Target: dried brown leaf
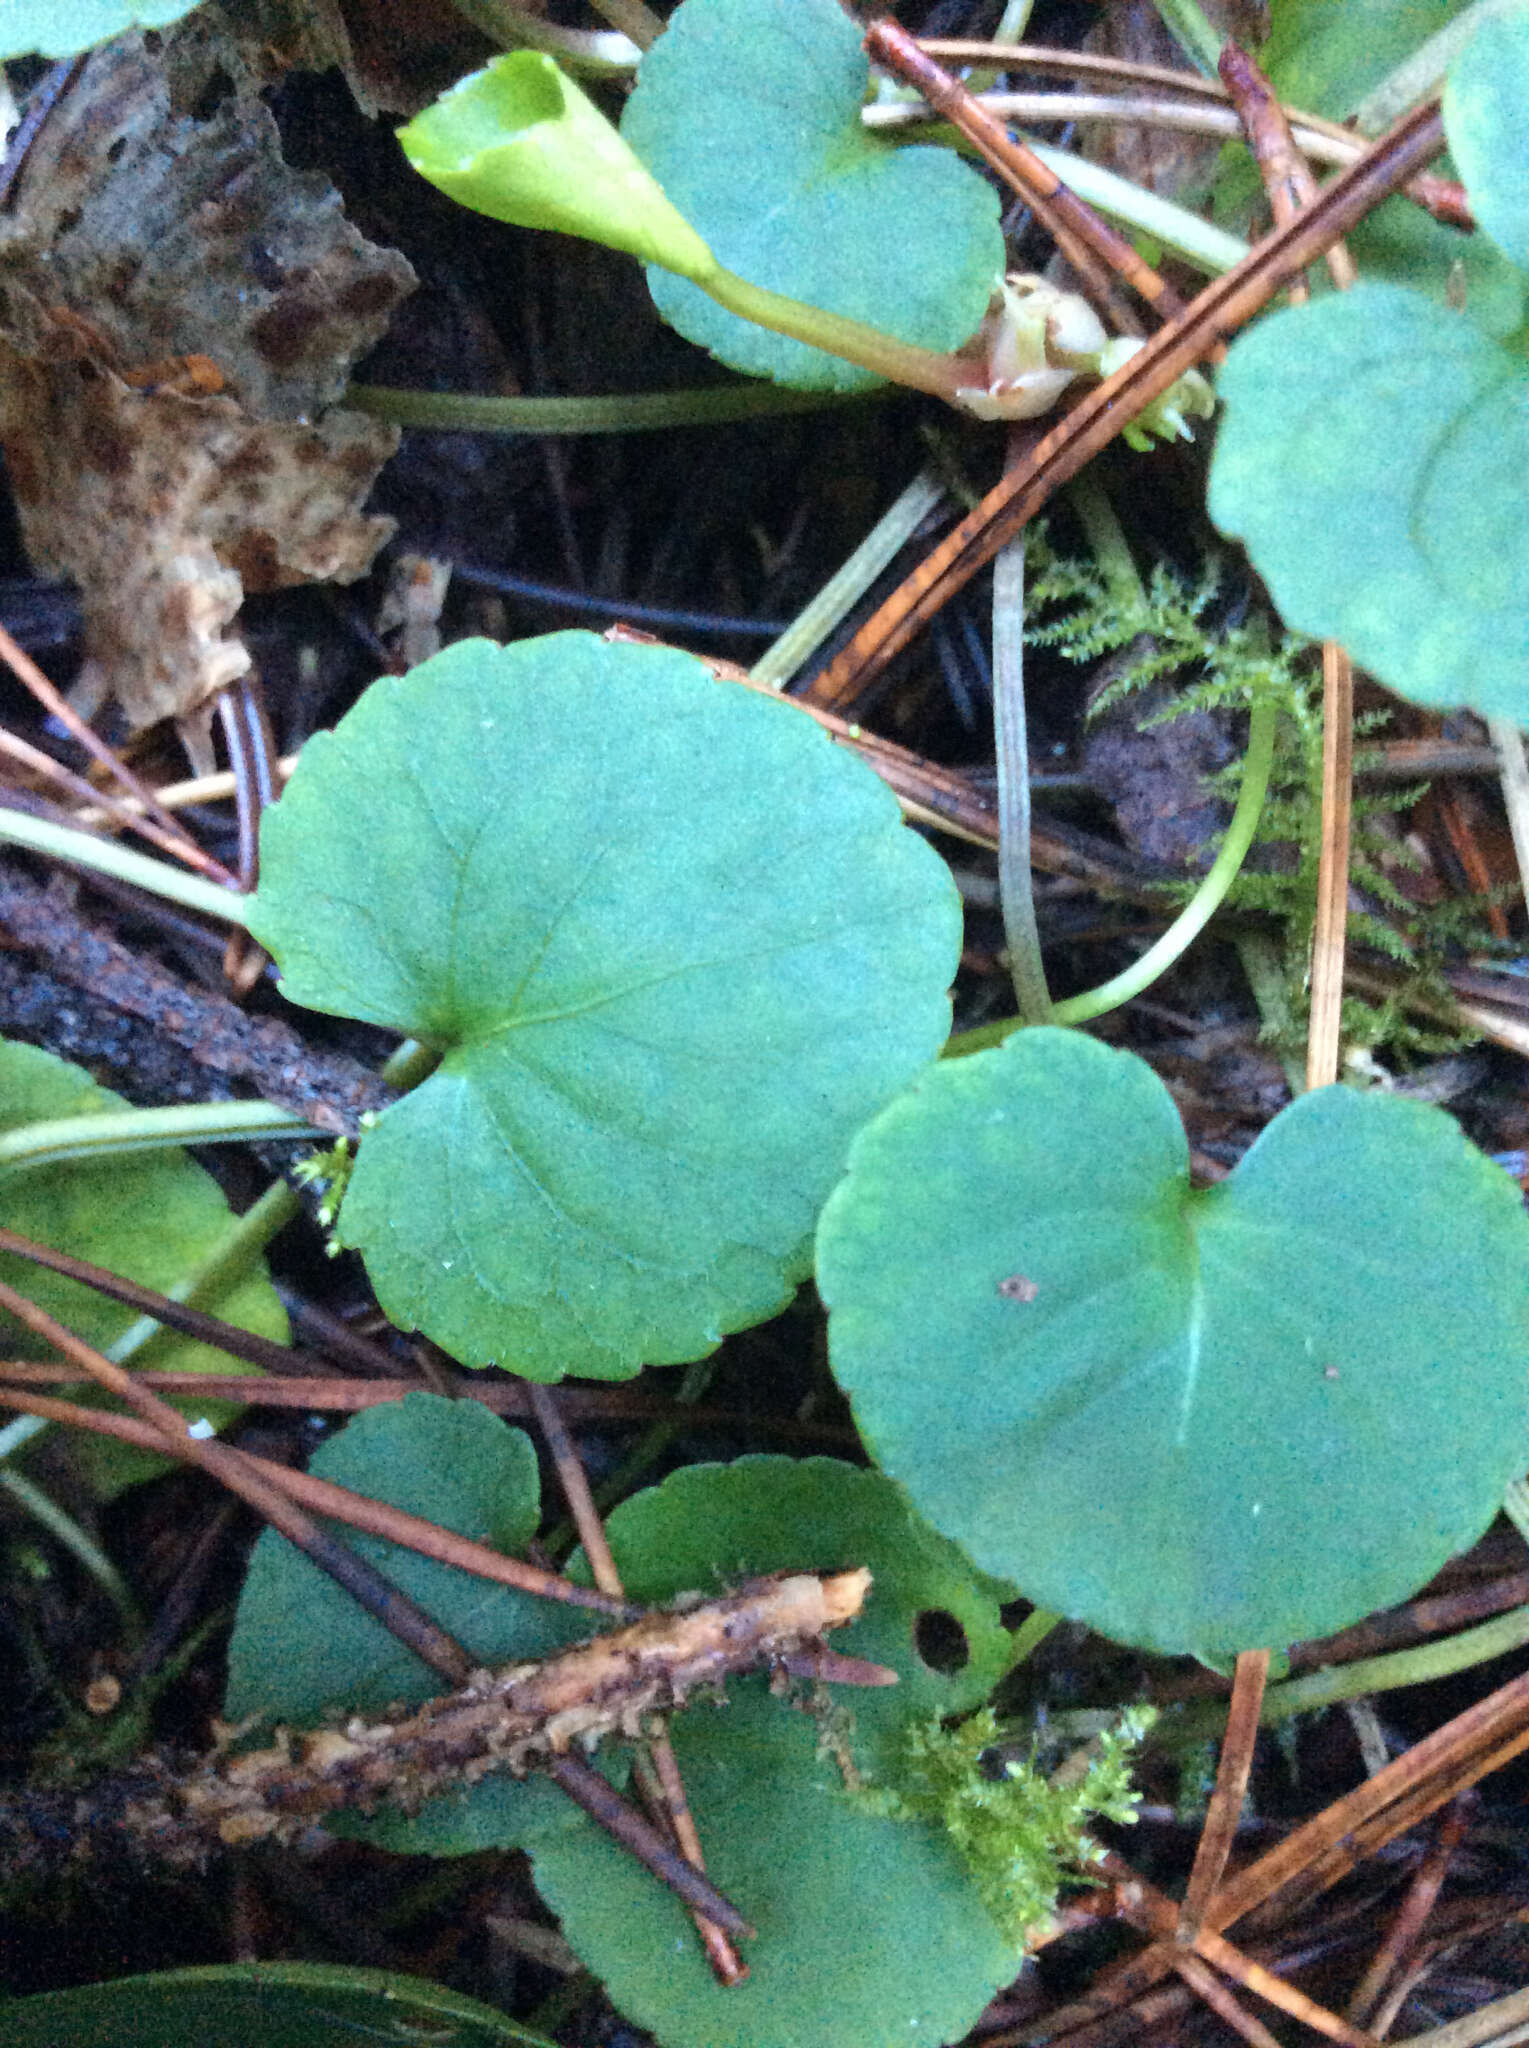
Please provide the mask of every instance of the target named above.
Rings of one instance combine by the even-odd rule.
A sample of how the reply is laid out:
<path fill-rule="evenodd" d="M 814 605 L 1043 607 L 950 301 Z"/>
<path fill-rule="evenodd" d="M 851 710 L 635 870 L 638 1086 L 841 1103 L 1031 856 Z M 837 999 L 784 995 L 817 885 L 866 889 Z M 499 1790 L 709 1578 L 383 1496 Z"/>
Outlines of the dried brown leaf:
<path fill-rule="evenodd" d="M 0 241 L 0 428 L 27 544 L 38 566 L 73 579 L 80 586 L 90 655 L 83 695 L 114 698 L 135 728 L 171 715 L 186 719 L 250 663 L 232 628 L 244 595 L 304 581 L 350 580 L 364 573 L 392 526 L 359 510 L 397 435 L 379 422 L 332 408 L 356 358 L 375 342 L 414 276 L 403 256 L 370 245 L 344 218 L 338 194 L 320 173 L 295 173 L 282 159 L 275 123 L 258 97 L 231 89 L 207 107 L 238 66 L 219 73 L 217 41 L 201 23 L 189 39 L 153 53 L 140 35 L 101 48 L 40 132 Z M 199 93 L 201 112 L 181 104 Z"/>

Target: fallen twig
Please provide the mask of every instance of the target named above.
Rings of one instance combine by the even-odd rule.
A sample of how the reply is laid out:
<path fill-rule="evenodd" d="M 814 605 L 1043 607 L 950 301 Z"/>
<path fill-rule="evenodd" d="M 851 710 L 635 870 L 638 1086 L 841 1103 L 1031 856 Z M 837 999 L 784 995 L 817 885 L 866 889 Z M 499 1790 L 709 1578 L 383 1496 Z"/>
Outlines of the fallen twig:
<path fill-rule="evenodd" d="M 179 1771 L 171 1761 L 150 1758 L 139 1769 L 137 1790 L 119 1820 L 136 1844 L 178 1863 L 199 1865 L 215 1843 L 296 1842 L 320 1815 L 350 1806 L 370 1811 L 383 1804 L 414 1811 L 429 1797 L 502 1770 L 520 1774 L 613 1736 L 640 1737 L 648 1715 L 682 1706 L 691 1694 L 800 1650 L 860 1613 L 871 1579 L 864 1569 L 828 1575 L 784 1574 L 756 1581 L 717 1600 L 681 1602 L 539 1662 L 474 1673 L 465 1685 L 392 1722 L 360 1721 L 299 1734 L 281 1730 L 272 1746 L 242 1755 L 216 1754 Z M 706 1887 L 706 1911 L 737 1926 L 735 1911 L 712 1912 L 718 1894 Z"/>
<path fill-rule="evenodd" d="M 396 1094 L 371 1070 L 344 1055 L 314 1051 L 293 1029 L 271 1018 L 253 1018 L 223 997 L 188 986 L 164 967 L 135 953 L 82 918 L 61 896 L 30 881 L 13 861 L 0 861 L 0 926 L 17 944 L 43 956 L 53 974 L 130 1015 L 146 1020 L 208 1070 L 249 1082 L 264 1097 L 326 1131 L 354 1136 L 363 1114 L 385 1108 Z"/>

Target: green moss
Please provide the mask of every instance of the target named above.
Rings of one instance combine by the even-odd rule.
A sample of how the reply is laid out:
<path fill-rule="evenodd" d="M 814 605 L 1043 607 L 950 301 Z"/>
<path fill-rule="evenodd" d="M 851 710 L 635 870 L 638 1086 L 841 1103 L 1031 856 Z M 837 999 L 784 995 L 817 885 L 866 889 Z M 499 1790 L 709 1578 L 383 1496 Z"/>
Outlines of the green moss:
<path fill-rule="evenodd" d="M 908 1731 L 892 1785 L 868 1785 L 854 1795 L 890 1817 L 931 1821 L 944 1826 L 968 1866 L 983 1903 L 1003 1932 L 1019 1947 L 1050 1918 L 1063 1885 L 1090 1881 L 1089 1871 L 1103 1853 L 1086 1830 L 1097 1816 L 1128 1823 L 1136 1818 L 1137 1795 L 1130 1780 L 1130 1756 L 1155 1717 L 1151 1709 L 1128 1709 L 1116 1727 L 1048 1777 L 1038 1766 L 1034 1749 L 1027 1759 L 1015 1759 L 991 1709 L 983 1709 L 954 1728 L 922 1722 Z"/>
<path fill-rule="evenodd" d="M 1275 639 L 1262 615 L 1231 626 L 1207 619 L 1220 583 L 1215 563 L 1193 584 L 1159 566 L 1152 574 L 1145 604 L 1123 603 L 1091 563 L 1053 555 L 1041 537 L 1032 541 L 1029 640 L 1081 663 L 1130 650 L 1092 706 L 1092 715 L 1164 678 L 1178 682 L 1172 706 L 1147 723 L 1198 710 L 1245 711 L 1256 699 L 1274 697 L 1280 712 L 1274 768 L 1254 847 L 1228 897 L 1228 910 L 1273 918 L 1280 926 L 1285 998 L 1277 1017 L 1266 1009 L 1264 1034 L 1283 1056 L 1299 1056 L 1304 1046 L 1321 835 L 1322 703 L 1316 649 L 1293 635 Z M 1405 817 L 1427 788 L 1423 784 L 1358 791 L 1353 801 L 1350 880 L 1357 899 L 1349 917 L 1349 942 L 1387 957 L 1407 973 L 1395 993 L 1380 1004 L 1346 997 L 1342 1023 L 1344 1042 L 1407 1057 L 1458 1049 L 1476 1035 L 1418 1021 L 1429 1010 L 1453 1002 L 1442 972 L 1446 958 L 1461 949 L 1492 949 L 1485 897 L 1452 898 L 1434 906 L 1417 903 L 1397 878 L 1419 864 L 1406 842 Z M 1391 714 L 1383 709 L 1356 720 L 1356 757 L 1363 766 L 1364 742 L 1383 735 Z M 1242 770 L 1235 762 L 1225 777 L 1232 791 Z M 1169 887 L 1173 896 L 1188 896 L 1193 882 Z"/>

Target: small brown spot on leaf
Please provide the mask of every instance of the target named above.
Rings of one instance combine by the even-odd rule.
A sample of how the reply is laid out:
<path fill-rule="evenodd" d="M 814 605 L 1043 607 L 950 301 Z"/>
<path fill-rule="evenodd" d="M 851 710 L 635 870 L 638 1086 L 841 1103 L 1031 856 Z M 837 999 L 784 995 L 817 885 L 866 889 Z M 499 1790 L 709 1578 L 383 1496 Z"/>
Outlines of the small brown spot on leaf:
<path fill-rule="evenodd" d="M 1039 1291 L 1038 1283 L 1020 1273 L 1015 1273 L 1000 1281 L 997 1292 L 1005 1299 L 1027 1304 L 1035 1300 Z"/>

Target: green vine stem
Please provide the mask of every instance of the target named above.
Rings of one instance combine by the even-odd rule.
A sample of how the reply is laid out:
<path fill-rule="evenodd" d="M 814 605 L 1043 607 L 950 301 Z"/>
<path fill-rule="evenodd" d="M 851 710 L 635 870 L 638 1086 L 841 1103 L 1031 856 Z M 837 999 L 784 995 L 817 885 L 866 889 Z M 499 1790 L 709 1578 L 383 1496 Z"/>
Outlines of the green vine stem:
<path fill-rule="evenodd" d="M 348 407 L 402 426 L 434 430 L 526 435 L 577 435 L 641 432 L 744 422 L 763 417 L 801 414 L 885 398 L 884 391 L 845 393 L 802 391 L 773 386 L 760 381 L 675 390 L 578 396 L 502 396 L 486 394 L 428 392 L 363 384 L 348 387 L 343 403 Z"/>
<path fill-rule="evenodd" d="M 1033 1609 L 1014 1634 L 1009 1657 L 1005 1670 L 1005 1677 L 1023 1664 L 1060 1624 L 1064 1618 L 1060 1613 L 1037 1607 Z"/>
<path fill-rule="evenodd" d="M 285 1180 L 276 1180 L 242 1217 L 236 1218 L 209 1254 L 168 1292 L 172 1299 L 193 1306 L 210 1307 L 245 1276 L 273 1238 L 300 1213 L 301 1205 L 295 1189 Z M 404 1091 L 414 1086 L 439 1064 L 440 1051 L 408 1038 L 397 1047 L 380 1070 L 383 1080 Z M 162 1327 L 153 1317 L 141 1317 L 105 1353 L 117 1365 L 127 1365 Z M 235 1105 L 205 1105 L 225 1111 Z M 272 1105 L 247 1105 L 269 1109 Z M 285 1135 L 295 1134 L 289 1125 Z"/>
<path fill-rule="evenodd" d="M 166 1293 L 174 1300 L 193 1306 L 212 1307 L 250 1271 L 267 1244 L 301 1210 L 296 1193 L 285 1181 L 276 1181 L 243 1216 L 233 1220 L 209 1253 Z M 137 1358 L 164 1327 L 152 1316 L 141 1316 L 104 1353 L 115 1364 L 125 1366 Z M 55 1425 L 42 1417 L 22 1414 L 0 1429 L 0 1463 L 37 1435 Z"/>
<path fill-rule="evenodd" d="M 936 352 L 905 343 L 865 323 L 833 313 L 749 282 L 720 263 L 692 279 L 726 310 L 754 324 L 801 341 L 856 364 L 895 383 L 935 395 L 960 409 L 958 392 L 982 381 L 982 372 L 971 356 Z"/>
<path fill-rule="evenodd" d="M 1148 597 L 1118 517 L 1105 491 L 1091 468 L 1081 473 L 1069 486 L 1065 497 L 1078 520 L 1112 603 L 1126 616 L 1136 611 L 1145 616 L 1149 608 Z"/>
<path fill-rule="evenodd" d="M 115 878 L 228 924 L 245 926 L 245 899 L 238 893 L 135 852 L 119 844 L 25 812 L 0 806 L 0 842 L 17 845 Z"/>
<path fill-rule="evenodd" d="M 36 1122 L 15 1128 L 0 1137 L 0 1174 L 55 1165 L 64 1161 L 163 1149 L 187 1145 L 245 1141 L 273 1137 L 316 1137 L 322 1135 L 297 1114 L 261 1100 L 178 1104 L 157 1108 L 116 1111 Z"/>
<path fill-rule="evenodd" d="M 1529 1606 L 1521 1606 L 1487 1622 L 1444 1639 L 1342 1665 L 1329 1666 L 1268 1688 L 1259 1717 L 1262 1725 L 1274 1725 L 1293 1716 L 1366 1695 L 1435 1681 L 1495 1659 L 1529 1643 Z M 1201 1703 L 1172 1716 L 1165 1714 L 1156 1729 L 1156 1738 L 1177 1750 L 1219 1735 L 1226 1721 L 1226 1708 L 1220 1701 Z"/>
<path fill-rule="evenodd" d="M 297 1194 L 286 1181 L 278 1180 L 240 1217 L 234 1220 L 209 1253 L 167 1292 L 172 1299 L 192 1306 L 211 1307 L 248 1273 L 274 1236 L 301 1212 Z M 231 1113 L 248 1112 L 249 1128 L 225 1132 L 230 1139 L 264 1135 L 301 1136 L 310 1129 L 299 1119 L 267 1103 L 183 1105 L 187 1123 L 173 1142 L 208 1141 L 217 1136 L 212 1119 L 227 1125 Z M 402 1091 L 414 1086 L 439 1064 L 440 1052 L 408 1038 L 399 1045 L 381 1069 L 382 1078 Z M 152 1316 L 139 1317 L 105 1353 L 115 1364 L 127 1366 L 164 1327 Z M 22 1414 L 0 1429 L 0 1464 L 51 1424 L 42 1418 Z M 94 1118 L 59 1120 L 53 1130 L 90 1124 L 100 1126 L 103 1140 L 91 1149 L 111 1148 L 111 1127 L 133 1120 L 173 1116 L 174 1110 L 126 1112 Z M 191 1133 L 190 1124 L 198 1116 L 208 1120 L 204 1129 Z M 71 1153 L 54 1156 L 81 1156 L 85 1148 L 77 1146 Z M 4 1165 L 4 1141 L 0 1139 L 0 1165 Z M 32 1136 L 47 1126 L 29 1126 Z M 161 864 L 145 861 L 143 865 L 157 869 Z"/>
<path fill-rule="evenodd" d="M 1213 79 L 1217 77 L 1218 60 L 1225 38 L 1212 25 L 1196 0 L 1155 0 L 1157 12 L 1180 46 L 1200 71 Z"/>
<path fill-rule="evenodd" d="M 189 1306 L 211 1308 L 252 1271 L 266 1247 L 281 1229 L 301 1212 L 298 1197 L 285 1180 L 278 1180 L 241 1216 L 234 1220 L 205 1257 L 173 1286 L 164 1290 L 171 1299 Z M 146 1315 L 137 1319 L 104 1353 L 109 1361 L 126 1367 L 164 1327 L 154 1318 Z"/>
<path fill-rule="evenodd" d="M 1267 699 L 1252 706 L 1249 737 L 1238 801 L 1220 851 L 1185 908 L 1161 936 L 1130 968 L 1095 988 L 1053 1004 L 1051 1022 L 1063 1025 L 1081 1024 L 1116 1008 L 1142 993 L 1184 953 L 1222 903 L 1252 843 L 1261 816 L 1273 760 L 1278 708 Z M 945 1057 L 960 1057 L 998 1045 L 1023 1024 L 1023 1019 L 1009 1018 L 952 1036 L 945 1049 Z"/>
<path fill-rule="evenodd" d="M 86 1530 L 27 1475 L 0 1465 L 0 1486 L 11 1495 L 12 1499 L 64 1549 L 68 1551 L 114 1604 L 129 1634 L 134 1640 L 142 1634 L 142 1619 L 124 1578 Z"/>
<path fill-rule="evenodd" d="M 780 689 L 813 654 L 946 495 L 943 484 L 932 470 L 920 471 L 856 549 L 750 669 L 751 680 Z"/>

